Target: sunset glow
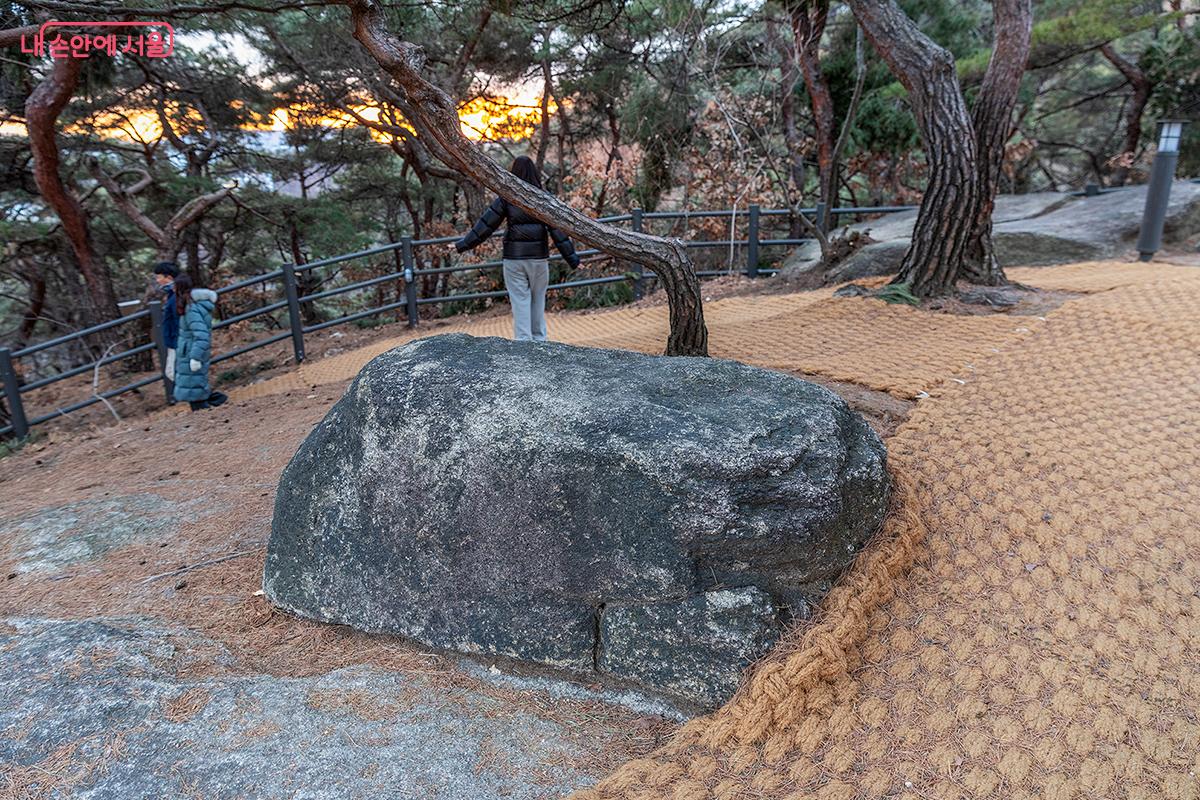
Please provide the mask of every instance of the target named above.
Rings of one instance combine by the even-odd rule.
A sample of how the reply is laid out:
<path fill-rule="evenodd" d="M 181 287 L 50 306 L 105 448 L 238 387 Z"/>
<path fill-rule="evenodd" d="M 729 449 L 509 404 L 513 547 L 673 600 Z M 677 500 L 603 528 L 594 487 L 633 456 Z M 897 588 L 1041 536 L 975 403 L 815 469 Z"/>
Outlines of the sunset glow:
<path fill-rule="evenodd" d="M 541 123 L 542 117 L 539 96 L 510 99 L 502 96 L 495 98 L 478 98 L 458 108 L 458 114 L 464 135 L 474 140 L 495 139 L 510 139 L 519 140 L 529 138 Z M 553 114 L 557 109 L 552 101 L 548 106 L 548 113 Z"/>
<path fill-rule="evenodd" d="M 515 97 L 479 97 L 459 107 L 458 114 L 464 136 L 475 141 L 504 139 L 521 140 L 529 138 L 541 123 L 540 97 L 532 93 L 520 93 Z M 134 143 L 151 143 L 162 137 L 163 131 L 156 112 L 145 107 L 126 110 L 111 110 L 98 113 L 83 123 L 65 127 L 65 133 L 78 134 L 92 129 L 109 138 Z M 361 124 L 352 114 L 340 111 L 326 113 L 311 107 L 277 107 L 266 117 L 243 129 L 279 131 L 293 130 L 300 126 L 349 127 Z M 204 123 L 193 110 L 175 106 L 168 108 L 167 115 L 174 126 L 187 130 L 201 127 Z M 380 122 L 382 112 L 379 107 L 367 105 L 353 106 L 354 113 L 371 122 Z M 0 121 L 0 135 L 25 136 L 27 132 L 22 121 Z M 380 143 L 390 143 L 390 134 L 369 127 L 370 137 Z M 552 101 L 548 106 L 550 114 L 558 110 Z M 408 124 L 401 120 L 396 124 L 410 131 Z"/>
<path fill-rule="evenodd" d="M 464 135 L 468 138 L 477 141 L 504 139 L 519 140 L 529 138 L 541 123 L 540 97 L 535 96 L 528 98 L 511 98 L 500 96 L 493 98 L 479 97 L 459 107 L 458 114 Z M 293 129 L 299 124 L 317 124 L 332 127 L 346 127 L 360 124 L 354 115 L 374 123 L 382 121 L 387 125 L 393 124 L 410 131 L 414 130 L 403 120 L 394 121 L 384 116 L 381 108 L 369 105 L 351 106 L 354 114 L 338 111 L 312 118 L 313 110 L 293 107 L 276 108 L 262 128 L 279 131 Z M 391 137 L 387 132 L 369 128 L 370 137 L 382 143 L 388 143 Z M 552 114 L 557 109 L 552 102 L 548 107 Z"/>

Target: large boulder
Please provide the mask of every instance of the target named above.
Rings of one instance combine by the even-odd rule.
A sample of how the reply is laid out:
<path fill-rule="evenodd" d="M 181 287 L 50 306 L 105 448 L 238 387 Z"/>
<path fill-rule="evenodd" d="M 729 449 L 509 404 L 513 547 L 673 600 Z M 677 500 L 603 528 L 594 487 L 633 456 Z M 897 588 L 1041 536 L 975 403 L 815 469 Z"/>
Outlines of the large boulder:
<path fill-rule="evenodd" d="M 1143 184 L 1086 198 L 1051 192 L 997 196 L 993 222 L 993 242 L 997 258 L 1003 267 L 1052 265 L 1121 256 L 1133 248 L 1141 222 L 1147 189 Z M 876 220 L 853 225 L 849 228 L 867 232 L 875 240 L 827 271 L 820 262 L 820 251 L 815 242 L 799 246 L 781 266 L 781 280 L 798 285 L 813 286 L 897 273 L 908 246 L 917 214 L 916 210 L 891 214 Z M 1177 180 L 1173 186 L 1165 224 L 1164 241 L 1169 244 L 1183 242 L 1200 233 L 1200 184 Z"/>
<path fill-rule="evenodd" d="M 1139 185 L 1091 197 L 1081 197 L 1039 215 L 1018 219 L 995 217 L 993 236 L 998 258 L 1004 266 L 1026 265 L 1035 266 L 1076 261 L 1082 258 L 1109 258 L 1125 254 L 1134 248 L 1141 225 L 1148 187 Z M 1170 244 L 1181 242 L 1200 232 L 1200 185 L 1189 181 L 1177 181 L 1172 185 L 1164 229 L 1164 242 Z"/>
<path fill-rule="evenodd" d="M 629 352 L 450 335 L 419 340 L 373 359 L 301 447 L 280 478 L 263 588 L 275 605 L 302 616 L 371 631 L 397 633 L 438 648 L 526 660 L 581 673 L 601 672 L 711 707 L 730 695 L 744 666 L 764 652 L 790 616 L 805 615 L 882 522 L 888 489 L 884 446 L 866 423 L 829 390 L 782 374 L 717 359 L 652 357 Z"/>

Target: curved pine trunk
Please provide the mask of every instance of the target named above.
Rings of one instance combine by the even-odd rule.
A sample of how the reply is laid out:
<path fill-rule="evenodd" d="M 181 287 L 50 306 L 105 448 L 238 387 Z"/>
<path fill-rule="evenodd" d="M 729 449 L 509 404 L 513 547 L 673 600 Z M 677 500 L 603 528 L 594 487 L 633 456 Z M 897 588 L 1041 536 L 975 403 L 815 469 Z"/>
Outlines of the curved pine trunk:
<path fill-rule="evenodd" d="M 1031 0 L 993 0 L 994 21 L 993 52 L 972 112 L 976 138 L 979 181 L 979 200 L 961 277 L 972 282 L 991 286 L 1006 285 L 1008 281 L 995 255 L 992 237 L 995 201 L 1007 143 L 1013 129 L 1012 117 L 1029 54 L 1033 18 Z"/>
<path fill-rule="evenodd" d="M 462 134 L 455 104 L 446 93 L 423 77 L 425 58 L 420 47 L 396 37 L 386 29 L 380 4 L 374 0 L 347 0 L 352 10 L 356 38 L 399 86 L 412 113 L 410 123 L 437 157 L 469 176 L 523 210 L 583 242 L 614 256 L 645 265 L 658 276 L 667 294 L 671 328 L 665 354 L 707 356 L 707 332 L 703 317 L 699 281 L 682 242 L 635 232 L 598 222 L 570 207 L 557 198 L 524 182 L 489 158 Z"/>
<path fill-rule="evenodd" d="M 951 292 L 964 261 L 965 248 L 975 221 L 979 194 L 974 130 L 958 80 L 954 56 L 925 36 L 893 0 L 847 0 L 864 33 L 907 91 L 924 145 L 929 174 L 928 184 L 918 212 L 911 242 L 894 282 L 907 284 L 914 294 L 922 298 Z"/>
<path fill-rule="evenodd" d="M 995 29 L 993 53 L 977 98 L 974 117 L 968 112 L 951 54 L 925 36 L 893 0 L 847 0 L 863 30 L 908 93 L 923 140 L 929 171 L 928 185 L 919 210 L 912 241 L 895 282 L 907 284 L 916 296 L 925 297 L 950 293 L 958 278 L 992 284 L 1007 282 L 993 252 L 991 236 L 995 194 L 1011 124 L 1011 116 L 1028 55 L 1032 18 L 1032 0 L 994 0 Z"/>
<path fill-rule="evenodd" d="M 87 218 L 78 200 L 63 181 L 60 172 L 60 157 L 56 136 L 57 122 L 59 115 L 77 88 L 83 63 L 79 58 L 55 59 L 51 72 L 30 94 L 25 105 L 26 124 L 33 161 L 33 176 L 41 196 L 56 213 L 72 249 L 91 301 L 91 317 L 95 323 L 117 318 L 119 314 L 113 283 L 107 267 L 95 251 Z"/>
<path fill-rule="evenodd" d="M 906 284 L 917 297 L 939 296 L 952 292 L 963 265 L 968 242 L 971 237 L 980 196 L 973 132 L 952 62 L 930 67 L 926 94 L 919 117 L 928 168 L 928 181 L 913 231 L 911 244 L 902 261 L 900 271 L 893 282 Z"/>

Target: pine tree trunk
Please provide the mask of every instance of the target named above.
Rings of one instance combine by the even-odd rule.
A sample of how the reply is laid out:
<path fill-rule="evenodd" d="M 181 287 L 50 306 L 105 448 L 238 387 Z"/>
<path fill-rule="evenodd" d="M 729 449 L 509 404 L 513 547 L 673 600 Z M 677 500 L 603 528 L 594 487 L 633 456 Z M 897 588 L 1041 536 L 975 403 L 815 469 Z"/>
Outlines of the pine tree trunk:
<path fill-rule="evenodd" d="M 1130 160 L 1136 155 L 1140 143 L 1142 130 L 1142 118 L 1153 88 L 1153 84 L 1143 70 L 1137 65 L 1121 56 L 1115 49 L 1112 44 L 1108 43 L 1101 47 L 1101 52 L 1122 74 L 1129 82 L 1133 90 L 1126 116 L 1126 128 L 1122 152 L 1124 158 Z M 1123 162 L 1114 172 L 1111 179 L 1111 186 L 1125 186 L 1131 169 Z"/>
<path fill-rule="evenodd" d="M 51 72 L 30 94 L 25 105 L 26 123 L 33 160 L 33 174 L 41 196 L 60 218 L 63 231 L 70 244 L 91 301 L 90 317 L 94 323 L 118 318 L 119 312 L 111 277 L 106 265 L 94 249 L 86 216 L 78 200 L 63 182 L 60 172 L 60 157 L 55 133 L 59 115 L 76 90 L 84 60 L 69 58 L 54 60 Z"/>
<path fill-rule="evenodd" d="M 972 231 L 979 194 L 974 130 L 958 80 L 953 56 L 924 35 L 893 0 L 847 0 L 862 29 L 898 80 L 906 87 L 922 138 L 928 167 L 928 183 L 918 214 L 910 244 L 894 282 L 906 284 L 919 298 L 952 292 L 964 259 L 966 245 Z"/>
<path fill-rule="evenodd" d="M 918 113 L 928 168 L 928 180 L 914 227 L 911 244 L 902 261 L 900 272 L 893 282 L 906 284 L 917 297 L 939 296 L 952 292 L 964 262 L 966 248 L 972 232 L 979 195 L 974 134 L 951 62 L 947 70 L 941 65 L 931 68 L 923 114 Z"/>
<path fill-rule="evenodd" d="M 992 286 L 1006 285 L 1008 281 L 995 255 L 992 239 L 992 217 L 1007 143 L 1013 131 L 1013 113 L 1029 53 L 1032 28 L 1032 0 L 993 0 L 993 12 L 995 17 L 992 55 L 973 109 L 973 121 L 977 145 L 979 200 L 961 277 L 970 282 Z"/>
<path fill-rule="evenodd" d="M 862 29 L 908 93 L 925 148 L 929 177 L 909 248 L 894 282 L 907 284 L 916 296 L 925 297 L 950 293 L 960 278 L 996 285 L 1006 281 L 994 256 L 991 238 L 991 221 L 1005 145 L 1011 130 L 1011 116 L 1028 55 L 1032 17 L 1031 0 L 994 0 L 995 31 L 992 57 L 979 92 L 974 117 L 968 113 L 952 55 L 925 36 L 893 0 L 847 0 Z"/>
<path fill-rule="evenodd" d="M 818 199 L 827 209 L 832 206 L 836 191 L 837 166 L 835 162 L 835 116 L 831 91 L 820 65 L 820 43 L 826 27 L 829 6 L 827 0 L 805 0 L 791 5 L 789 9 L 790 19 L 799 67 L 810 99 L 817 153 L 819 186 Z M 823 230 L 828 228 L 828 212 L 825 217 L 817 221 Z"/>

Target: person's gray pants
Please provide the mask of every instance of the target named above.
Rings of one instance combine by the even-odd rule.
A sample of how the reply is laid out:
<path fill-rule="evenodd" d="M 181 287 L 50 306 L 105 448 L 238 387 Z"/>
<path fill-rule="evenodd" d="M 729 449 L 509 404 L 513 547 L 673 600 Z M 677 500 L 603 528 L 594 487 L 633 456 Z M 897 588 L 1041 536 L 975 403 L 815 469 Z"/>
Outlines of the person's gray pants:
<path fill-rule="evenodd" d="M 503 259 L 503 274 L 511 305 L 515 339 L 519 341 L 526 340 L 543 341 L 547 339 L 545 316 L 545 297 L 549 279 L 548 259 Z"/>

